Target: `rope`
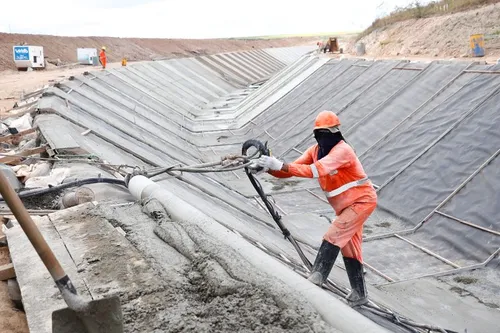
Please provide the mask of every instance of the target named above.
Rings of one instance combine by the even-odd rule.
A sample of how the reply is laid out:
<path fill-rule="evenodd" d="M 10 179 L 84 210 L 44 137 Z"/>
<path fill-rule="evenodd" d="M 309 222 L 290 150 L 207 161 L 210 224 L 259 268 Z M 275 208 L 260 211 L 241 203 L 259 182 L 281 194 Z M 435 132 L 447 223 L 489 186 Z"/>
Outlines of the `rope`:
<path fill-rule="evenodd" d="M 257 151 L 253 154 L 248 156 L 242 155 L 228 155 L 220 159 L 220 161 L 204 163 L 190 166 L 175 166 L 155 168 L 142 172 L 146 177 L 151 178 L 164 173 L 180 172 L 195 173 L 208 173 L 227 172 L 239 170 L 247 168 L 252 164 L 259 152 Z"/>

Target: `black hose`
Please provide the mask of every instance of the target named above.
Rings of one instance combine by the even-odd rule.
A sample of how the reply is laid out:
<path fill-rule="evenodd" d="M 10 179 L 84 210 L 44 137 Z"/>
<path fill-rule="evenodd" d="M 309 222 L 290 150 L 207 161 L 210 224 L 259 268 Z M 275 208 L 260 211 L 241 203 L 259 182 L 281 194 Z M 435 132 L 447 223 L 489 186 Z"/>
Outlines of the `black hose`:
<path fill-rule="evenodd" d="M 305 255 L 300 247 L 290 232 L 284 225 L 281 220 L 281 217 L 274 207 L 268 199 L 261 185 L 258 181 L 248 169 L 246 169 L 246 173 L 250 181 L 254 187 L 264 203 L 275 222 L 278 226 L 286 239 L 292 244 L 305 266 L 310 270 L 312 268 L 312 264 Z"/>
<path fill-rule="evenodd" d="M 254 176 L 248 168 L 245 168 L 246 173 L 250 181 L 264 203 L 270 214 L 280 229 L 286 239 L 292 244 L 305 266 L 310 270 L 312 265 L 288 229 L 284 225 L 281 220 L 281 216 L 276 210 L 273 205 L 268 199 L 259 181 Z M 413 332 L 420 332 L 415 328 L 420 328 L 435 331 L 454 332 L 449 330 L 444 330 L 440 328 L 431 326 L 414 323 L 387 310 L 383 309 L 377 309 L 370 305 L 368 305 L 363 308 L 375 314 L 392 321 L 397 324 Z M 266 145 L 257 140 L 248 140 L 243 145 L 242 154 L 245 155 L 248 149 L 253 146 L 259 151 L 261 155 L 269 155 L 269 150 Z M 345 297 L 346 293 L 344 290 L 328 279 L 324 287 L 337 295 Z"/>
<path fill-rule="evenodd" d="M 59 185 L 46 188 L 37 189 L 24 191 L 19 193 L 18 196 L 21 198 L 26 198 L 46 194 L 63 190 L 68 188 L 97 183 L 105 183 L 126 186 L 124 181 L 119 179 L 113 178 L 104 178 L 98 177 L 96 178 L 88 178 L 74 181 Z M 5 200 L 0 196 L 0 202 Z"/>

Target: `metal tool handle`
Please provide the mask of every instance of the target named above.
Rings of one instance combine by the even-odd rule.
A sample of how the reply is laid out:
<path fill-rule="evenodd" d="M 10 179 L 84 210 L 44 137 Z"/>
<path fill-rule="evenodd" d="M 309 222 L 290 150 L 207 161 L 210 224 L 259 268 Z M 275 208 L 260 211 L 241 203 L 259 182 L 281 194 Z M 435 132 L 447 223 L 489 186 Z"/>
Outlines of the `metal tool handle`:
<path fill-rule="evenodd" d="M 76 290 L 57 259 L 34 222 L 24 206 L 21 200 L 8 181 L 4 174 L 0 171 L 0 193 L 25 233 L 51 275 L 59 289 L 63 292 L 63 290 L 67 290 L 73 294 L 76 294 Z"/>

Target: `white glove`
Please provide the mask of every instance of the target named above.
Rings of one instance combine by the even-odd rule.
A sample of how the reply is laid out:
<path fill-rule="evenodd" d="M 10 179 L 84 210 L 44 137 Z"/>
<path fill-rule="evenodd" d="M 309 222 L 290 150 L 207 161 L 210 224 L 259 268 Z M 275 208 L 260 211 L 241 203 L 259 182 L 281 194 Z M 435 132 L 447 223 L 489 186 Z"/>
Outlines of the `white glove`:
<path fill-rule="evenodd" d="M 257 162 L 257 164 L 265 169 L 274 170 L 278 171 L 282 169 L 283 165 L 283 162 L 279 160 L 274 157 L 266 156 L 267 155 L 262 155 Z"/>

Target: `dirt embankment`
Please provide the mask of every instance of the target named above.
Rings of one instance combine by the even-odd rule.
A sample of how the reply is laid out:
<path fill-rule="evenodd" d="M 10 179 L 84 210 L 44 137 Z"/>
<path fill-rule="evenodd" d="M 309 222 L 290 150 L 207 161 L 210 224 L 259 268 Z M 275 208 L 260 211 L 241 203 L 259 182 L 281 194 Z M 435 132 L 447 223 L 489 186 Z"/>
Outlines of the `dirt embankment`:
<path fill-rule="evenodd" d="M 84 47 L 100 49 L 103 45 L 107 47 L 108 61 L 116 62 L 125 57 L 131 61 L 144 60 L 155 60 L 164 58 L 181 57 L 235 51 L 276 47 L 281 47 L 310 44 L 317 39 L 313 37 L 299 37 L 276 39 L 148 39 L 103 37 L 64 37 L 44 35 L 10 34 L 0 33 L 0 71 L 15 68 L 12 58 L 12 46 L 24 43 L 31 45 L 43 46 L 45 55 L 48 59 L 59 59 L 64 63 L 75 63 L 77 59 L 76 49 Z"/>
<path fill-rule="evenodd" d="M 476 9 L 455 14 L 419 19 L 413 19 L 397 23 L 378 29 L 359 40 L 365 44 L 367 55 L 376 57 L 383 56 L 409 56 L 416 55 L 436 57 L 471 57 L 469 39 L 471 34 L 485 34 L 485 51 L 487 57 L 500 57 L 500 3 Z M 350 45 L 350 52 L 355 52 L 354 41 Z"/>

